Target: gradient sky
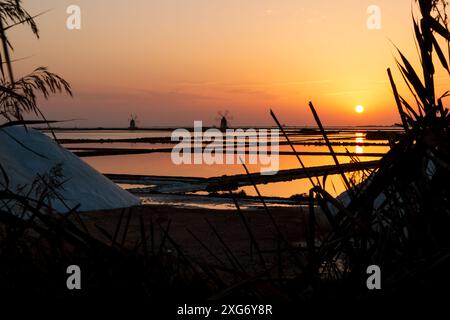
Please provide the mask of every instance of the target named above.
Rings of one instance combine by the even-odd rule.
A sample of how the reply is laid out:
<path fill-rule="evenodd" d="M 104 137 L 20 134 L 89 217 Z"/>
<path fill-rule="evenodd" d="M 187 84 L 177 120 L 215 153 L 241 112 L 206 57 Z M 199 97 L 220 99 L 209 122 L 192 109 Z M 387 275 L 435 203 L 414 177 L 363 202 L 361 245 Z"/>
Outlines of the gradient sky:
<path fill-rule="evenodd" d="M 127 0 L 24 0 L 24 6 L 33 14 L 50 9 L 49 13 L 37 19 L 41 33 L 41 39 L 37 40 L 22 26 L 10 32 L 15 48 L 13 58 L 29 57 L 15 64 L 17 76 L 26 74 L 38 66 L 47 66 L 70 82 L 75 94 L 74 99 L 58 96 L 41 103 L 43 110 L 50 119 L 81 119 L 67 125 L 74 126 L 125 126 L 131 112 L 138 115 L 141 126 L 153 126 L 192 125 L 194 120 L 203 120 L 207 126 L 214 124 L 219 111 L 229 110 L 233 117 L 232 125 L 264 125 L 273 124 L 269 115 L 269 107 L 274 108 L 281 122 L 290 125 L 310 125 L 314 123 L 307 106 L 310 99 L 314 102 L 325 125 L 394 124 L 398 119 L 385 68 L 392 67 L 399 84 L 401 79 L 395 67 L 393 40 L 415 62 L 416 52 L 413 37 L 411 15 L 411 0 L 313 0 Z M 82 30 L 71 30 L 66 29 L 66 8 L 72 4 L 80 5 L 82 12 Z M 376 4 L 382 8 L 382 30 L 367 30 L 367 9 L 370 4 Z M 357 104 L 365 105 L 366 112 L 358 116 L 353 110 Z M 439 90 L 445 91 L 444 84 L 439 84 Z"/>

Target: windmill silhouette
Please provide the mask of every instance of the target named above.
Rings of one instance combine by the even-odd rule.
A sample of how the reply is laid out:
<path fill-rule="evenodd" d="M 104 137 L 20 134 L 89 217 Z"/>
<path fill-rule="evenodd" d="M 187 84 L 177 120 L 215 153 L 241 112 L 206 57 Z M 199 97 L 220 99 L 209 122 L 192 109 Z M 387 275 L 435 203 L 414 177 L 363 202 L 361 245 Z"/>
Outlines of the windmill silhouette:
<path fill-rule="evenodd" d="M 137 115 L 133 114 L 132 113 L 129 119 L 129 130 L 136 130 L 137 128 L 137 123 L 139 122 L 138 119 Z"/>
<path fill-rule="evenodd" d="M 224 111 L 226 112 L 222 112 L 220 111 L 218 112 L 218 116 L 216 119 L 216 121 L 220 121 L 220 127 L 219 127 L 221 131 L 225 131 L 229 128 L 230 122 L 230 120 L 233 120 L 233 118 L 230 114 L 228 110 Z"/>

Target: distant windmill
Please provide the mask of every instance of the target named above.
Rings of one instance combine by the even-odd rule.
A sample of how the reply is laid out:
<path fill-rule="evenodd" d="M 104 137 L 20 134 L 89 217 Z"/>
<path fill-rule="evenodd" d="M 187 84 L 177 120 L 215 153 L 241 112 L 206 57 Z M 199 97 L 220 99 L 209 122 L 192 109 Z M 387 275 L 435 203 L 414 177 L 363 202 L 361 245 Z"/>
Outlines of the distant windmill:
<path fill-rule="evenodd" d="M 233 118 L 230 114 L 228 110 L 224 111 L 226 112 L 218 112 L 218 116 L 216 119 L 216 121 L 220 121 L 220 129 L 221 131 L 225 131 L 229 128 L 230 122 L 230 120 L 233 120 Z"/>
<path fill-rule="evenodd" d="M 133 114 L 132 113 L 129 119 L 129 130 L 135 130 L 137 129 L 138 119 L 137 115 Z"/>

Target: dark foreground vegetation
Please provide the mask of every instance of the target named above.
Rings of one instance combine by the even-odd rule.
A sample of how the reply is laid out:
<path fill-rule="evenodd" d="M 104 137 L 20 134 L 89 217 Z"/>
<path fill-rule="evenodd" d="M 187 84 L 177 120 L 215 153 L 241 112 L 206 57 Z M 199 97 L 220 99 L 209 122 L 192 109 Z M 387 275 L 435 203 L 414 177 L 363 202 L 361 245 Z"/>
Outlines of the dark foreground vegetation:
<path fill-rule="evenodd" d="M 270 223 L 275 246 L 271 252 L 262 251 L 245 214 L 236 199 L 236 212 L 248 234 L 249 241 L 258 266 L 252 269 L 246 269 L 212 223 L 210 229 L 220 243 L 226 260 L 219 259 L 216 263 L 202 263 L 184 254 L 183 243 L 177 243 L 170 235 L 170 222 L 146 221 L 140 217 L 140 240 L 131 245 L 126 241 L 132 211 L 123 211 L 113 232 L 96 227 L 103 237 L 99 238 L 88 229 L 75 208 L 66 216 L 61 216 L 48 205 L 45 196 L 57 194 L 57 187 L 49 181 L 41 181 L 38 189 L 42 196 L 39 201 L 16 194 L 8 184 L 8 172 L 0 171 L 5 182 L 0 189 L 0 292 L 3 296 L 18 297 L 23 300 L 39 297 L 49 300 L 94 299 L 142 301 L 154 306 L 167 302 L 180 303 L 218 301 L 248 301 L 282 303 L 293 306 L 313 304 L 322 305 L 333 302 L 348 305 L 358 302 L 374 303 L 403 300 L 416 301 L 441 296 L 450 285 L 450 202 L 450 166 L 449 131 L 450 117 L 443 101 L 447 94 L 440 96 L 435 92 L 433 54 L 437 56 L 442 67 L 449 71 L 448 60 L 438 43 L 438 37 L 449 43 L 445 2 L 422 0 L 417 2 L 421 15 L 414 25 L 422 66 L 419 75 L 400 51 L 398 66 L 416 101 L 411 105 L 398 93 L 390 69 L 388 73 L 404 132 L 374 169 L 360 171 L 359 176 L 342 174 L 342 179 L 347 188 L 347 199 L 335 199 L 326 192 L 326 178 L 308 175 L 311 185 L 305 230 L 305 243 L 292 243 L 281 231 L 270 209 L 266 208 L 263 213 Z M 0 1 L 2 41 L 4 45 L 3 58 L 9 71 L 9 80 L 4 74 L 0 89 L 0 112 L 9 120 L 22 121 L 21 112 L 38 111 L 32 93 L 36 88 L 46 93 L 70 88 L 56 75 L 43 74 L 36 86 L 27 86 L 25 80 L 14 80 L 5 37 L 5 23 L 25 22 L 37 33 L 35 25 L 17 1 Z M 65 282 L 67 265 L 79 265 L 83 271 L 83 291 L 68 291 Z M 379 265 L 382 271 L 383 287 L 382 291 L 369 291 L 366 286 L 368 265 Z M 340 165 L 325 132 L 315 107 L 311 102 L 310 107 L 338 169 Z M 202 243 L 205 254 L 214 257 L 208 243 Z M 319 220 L 328 226 L 319 230 Z M 299 155 L 299 167 L 304 167 Z M 275 122 L 280 123 L 272 111 Z"/>

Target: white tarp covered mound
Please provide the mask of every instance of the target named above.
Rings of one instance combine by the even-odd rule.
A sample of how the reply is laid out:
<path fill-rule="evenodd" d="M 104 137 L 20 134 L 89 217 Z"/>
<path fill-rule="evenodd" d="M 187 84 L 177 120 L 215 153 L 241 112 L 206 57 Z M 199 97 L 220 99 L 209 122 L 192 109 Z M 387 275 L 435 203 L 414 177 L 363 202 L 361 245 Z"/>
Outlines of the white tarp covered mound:
<path fill-rule="evenodd" d="M 130 207 L 140 204 L 139 199 L 121 188 L 88 165 L 79 158 L 39 131 L 21 126 L 13 126 L 0 129 L 0 163 L 7 173 L 9 180 L 9 189 L 15 191 L 24 186 L 30 186 L 37 177 L 47 175 L 55 168 L 61 168 L 63 185 L 57 189 L 58 195 L 64 199 L 64 203 L 56 197 L 52 197 L 51 206 L 59 212 L 66 213 L 72 208 L 80 203 L 79 211 L 89 211 Z M 4 177 L 0 173 L 0 182 L 3 186 L 5 182 Z M 23 193 L 31 188 L 24 188 Z M 29 196 L 37 197 L 36 193 Z"/>

